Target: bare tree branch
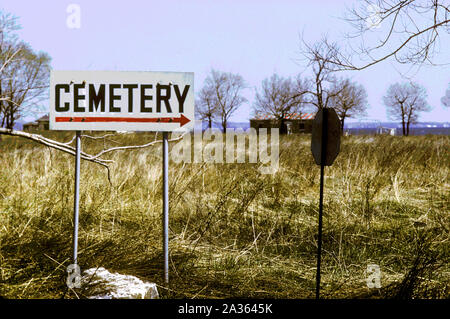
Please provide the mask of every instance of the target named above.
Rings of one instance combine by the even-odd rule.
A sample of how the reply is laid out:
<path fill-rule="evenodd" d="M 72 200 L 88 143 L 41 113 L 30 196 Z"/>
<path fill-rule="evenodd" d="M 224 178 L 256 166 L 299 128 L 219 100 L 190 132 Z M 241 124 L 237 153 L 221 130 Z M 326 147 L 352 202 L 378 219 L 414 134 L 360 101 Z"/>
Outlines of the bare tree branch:
<path fill-rule="evenodd" d="M 307 43 L 302 39 L 303 45 L 301 52 L 312 72 L 312 77 L 309 81 L 308 89 L 303 92 L 308 93 L 311 98 L 307 101 L 320 110 L 329 106 L 330 102 L 335 96 L 339 95 L 344 88 L 332 85 L 336 82 L 336 77 L 332 74 L 338 70 L 334 61 L 341 60 L 342 57 L 339 46 L 335 43 L 330 43 L 325 36 L 322 40 L 311 45 Z"/>
<path fill-rule="evenodd" d="M 97 159 L 101 156 L 110 152 L 121 150 L 127 150 L 145 148 L 163 142 L 162 140 L 155 140 L 157 141 L 150 142 L 146 144 L 140 145 L 132 145 L 115 147 L 104 150 L 95 155 L 91 156 L 90 159 Z M 181 140 L 186 133 L 185 133 L 180 136 L 172 139 L 169 139 L 168 142 L 172 142 L 176 141 Z"/>
<path fill-rule="evenodd" d="M 71 155 L 75 155 L 75 148 L 67 145 L 68 144 L 63 143 L 43 137 L 42 135 L 29 133 L 12 129 L 4 128 L 0 128 L 0 134 L 20 137 L 25 138 L 58 150 L 66 153 Z M 85 160 L 107 167 L 107 163 L 110 163 L 114 161 L 109 160 L 94 158 L 88 154 L 81 152 L 80 157 Z"/>
<path fill-rule="evenodd" d="M 0 128 L 0 135 L 5 135 L 16 136 L 28 139 L 49 147 L 74 156 L 76 155 L 76 151 L 75 147 L 69 146 L 74 140 L 74 138 L 69 142 L 65 143 L 50 139 L 38 134 L 34 134 L 16 130 L 7 128 Z M 114 163 L 114 161 L 112 160 L 101 158 L 101 156 L 114 151 L 125 150 L 139 149 L 152 146 L 162 142 L 162 140 L 155 140 L 155 141 L 140 145 L 132 145 L 109 148 L 94 155 L 88 154 L 84 152 L 80 152 L 80 158 L 87 161 L 104 166 L 107 170 L 109 183 L 112 185 L 109 164 Z M 185 133 L 177 137 L 167 141 L 169 142 L 174 142 L 182 139 L 186 133 Z M 108 134 L 98 138 L 103 138 L 112 134 Z M 95 138 L 90 136 L 89 136 L 89 138 Z"/>
<path fill-rule="evenodd" d="M 354 39 L 359 37 L 362 45 L 359 49 L 341 56 L 333 57 L 330 62 L 336 66 L 337 70 L 362 70 L 391 58 L 402 64 L 420 65 L 424 63 L 435 65 L 433 58 L 436 52 L 436 44 L 441 36 L 440 32 L 450 34 L 449 4 L 444 0 L 433 0 L 429 1 L 417 0 L 364 0 L 359 3 L 359 8 L 352 8 L 344 19 L 351 24 L 356 31 L 353 35 L 347 35 L 347 39 Z M 364 35 L 371 36 L 372 29 L 384 27 L 386 31 L 380 30 L 384 35 L 378 44 L 367 44 Z M 370 62 L 360 65 L 353 63 L 350 58 L 345 59 L 344 56 L 349 57 L 356 54 L 364 58 L 369 58 Z M 376 12 L 371 11 L 376 8 Z"/>

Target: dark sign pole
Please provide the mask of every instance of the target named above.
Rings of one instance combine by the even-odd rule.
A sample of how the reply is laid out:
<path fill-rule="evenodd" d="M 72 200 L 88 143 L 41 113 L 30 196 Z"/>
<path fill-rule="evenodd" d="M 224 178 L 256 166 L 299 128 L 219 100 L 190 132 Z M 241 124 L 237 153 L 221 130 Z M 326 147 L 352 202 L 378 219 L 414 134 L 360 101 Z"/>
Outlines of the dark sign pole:
<path fill-rule="evenodd" d="M 318 242 L 317 261 L 316 284 L 316 299 L 319 299 L 320 293 L 320 273 L 321 257 L 322 235 L 322 226 L 323 204 L 323 195 L 324 173 L 324 169 L 326 157 L 327 147 L 328 118 L 328 108 L 323 108 L 322 130 L 321 139 L 321 151 L 320 174 L 320 187 L 319 210 L 318 235 Z"/>
<path fill-rule="evenodd" d="M 312 154 L 317 165 L 320 165 L 320 188 L 319 211 L 318 234 L 316 286 L 316 298 L 320 299 L 320 277 L 321 273 L 320 269 L 321 263 L 322 235 L 323 202 L 324 176 L 324 170 L 325 166 L 331 166 L 339 153 L 340 145 L 340 123 L 339 118 L 336 112 L 333 108 L 322 108 L 317 113 L 314 120 L 312 129 L 311 148 Z"/>

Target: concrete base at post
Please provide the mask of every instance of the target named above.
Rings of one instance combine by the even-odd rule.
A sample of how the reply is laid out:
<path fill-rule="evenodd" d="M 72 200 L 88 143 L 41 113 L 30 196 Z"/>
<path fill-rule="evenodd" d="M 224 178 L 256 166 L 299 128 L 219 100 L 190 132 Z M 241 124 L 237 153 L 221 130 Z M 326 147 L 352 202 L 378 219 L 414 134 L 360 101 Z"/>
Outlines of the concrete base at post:
<path fill-rule="evenodd" d="M 145 282 L 134 276 L 128 275 L 124 275 L 116 273 L 112 273 L 102 267 L 98 268 L 91 268 L 83 272 L 82 281 L 82 287 L 88 290 L 93 295 L 88 298 L 93 299 L 158 299 L 159 297 L 158 291 L 155 283 Z"/>

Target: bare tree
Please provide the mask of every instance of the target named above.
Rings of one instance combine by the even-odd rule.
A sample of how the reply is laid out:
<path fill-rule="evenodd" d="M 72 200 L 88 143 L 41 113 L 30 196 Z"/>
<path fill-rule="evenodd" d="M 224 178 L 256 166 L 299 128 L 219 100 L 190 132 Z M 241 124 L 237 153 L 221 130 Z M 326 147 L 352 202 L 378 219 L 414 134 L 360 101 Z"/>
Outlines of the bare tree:
<path fill-rule="evenodd" d="M 21 46 L 21 51 L 16 55 L 18 60 L 12 63 L 8 64 L 0 76 L 0 89 L 2 96 L 2 110 L 1 127 L 12 128 L 17 120 L 21 117 L 39 109 L 37 103 L 44 99 L 49 84 L 49 73 L 50 69 L 49 64 L 50 59 L 47 54 L 43 53 L 35 54 L 28 46 Z"/>
<path fill-rule="evenodd" d="M 426 111 L 430 111 L 430 108 L 426 100 L 427 96 L 426 89 L 422 86 L 412 82 L 407 82 L 403 83 L 396 83 L 390 86 L 386 95 L 382 98 L 387 108 L 387 113 L 389 118 L 402 121 L 402 131 L 404 136 L 408 136 L 409 132 L 410 124 L 415 123 L 418 119 L 420 112 Z"/>
<path fill-rule="evenodd" d="M 206 79 L 203 89 L 207 98 L 212 97 L 211 106 L 215 105 L 217 107 L 213 108 L 217 113 L 217 117 L 220 119 L 223 130 L 225 132 L 229 118 L 247 99 L 242 96 L 242 91 L 247 87 L 243 79 L 239 74 L 235 74 L 218 71 L 213 69 Z M 213 91 L 213 95 L 209 93 Z"/>
<path fill-rule="evenodd" d="M 215 92 L 213 86 L 204 86 L 198 94 L 198 97 L 196 101 L 196 108 L 195 110 L 198 116 L 202 120 L 208 120 L 208 127 L 211 128 L 213 120 L 218 116 L 218 105 Z"/>
<path fill-rule="evenodd" d="M 266 78 L 262 82 L 261 92 L 256 91 L 256 95 L 253 109 L 255 114 L 261 113 L 273 115 L 280 123 L 281 133 L 285 128 L 284 123 L 287 115 L 293 113 L 300 113 L 300 108 L 305 101 L 305 97 L 303 94 L 307 89 L 306 82 L 299 77 L 295 80 L 288 78 L 279 77 L 277 74 L 273 74 L 270 78 Z"/>
<path fill-rule="evenodd" d="M 449 107 L 450 107 L 450 82 L 447 91 L 446 89 L 445 95 L 441 98 L 441 102 L 444 106 Z"/>
<path fill-rule="evenodd" d="M 346 118 L 352 118 L 358 116 L 365 115 L 368 106 L 367 95 L 365 88 L 363 86 L 356 83 L 352 82 L 348 79 L 341 79 L 333 83 L 333 91 L 338 93 L 332 97 L 332 103 L 334 108 L 340 119 L 341 125 L 341 132 L 343 132 L 344 126 L 344 122 Z"/>
<path fill-rule="evenodd" d="M 312 73 L 312 77 L 308 82 L 307 87 L 308 89 L 299 94 L 307 94 L 308 98 L 307 102 L 314 106 L 319 110 L 330 106 L 332 99 L 340 93 L 340 90 L 336 90 L 334 83 L 336 82 L 336 78 L 333 73 L 337 70 L 336 65 L 331 61 L 340 55 L 340 49 L 336 43 L 329 43 L 326 37 L 320 41 L 310 45 L 303 41 L 303 46 L 301 53 L 307 62 L 307 67 L 311 68 Z"/>
<path fill-rule="evenodd" d="M 328 60 L 340 70 L 362 70 L 380 62 L 391 58 L 400 63 L 405 64 L 420 65 L 424 63 L 435 64 L 433 60 L 438 52 L 440 38 L 447 35 L 446 42 L 450 33 L 450 7 L 447 0 L 365 0 L 358 2 L 358 8 L 354 7 L 348 11 L 345 18 L 356 32 L 347 35 L 347 39 L 353 42 L 355 38 L 360 38 L 359 47 L 355 50 L 350 43 L 346 43 L 346 47 L 351 49 L 345 54 L 339 54 Z M 351 60 L 355 56 L 368 61 L 358 65 Z M 377 28 L 377 35 L 381 34 L 380 38 L 370 33 Z M 321 59 L 328 59 L 325 55 Z"/>
<path fill-rule="evenodd" d="M 49 84 L 50 58 L 47 54 L 42 52 L 36 53 L 26 44 L 18 40 L 14 31 L 19 28 L 14 17 L 7 14 L 0 13 L 0 127 L 12 128 L 17 120 L 22 116 L 26 115 L 35 110 L 39 109 L 37 103 L 46 97 L 47 89 Z"/>

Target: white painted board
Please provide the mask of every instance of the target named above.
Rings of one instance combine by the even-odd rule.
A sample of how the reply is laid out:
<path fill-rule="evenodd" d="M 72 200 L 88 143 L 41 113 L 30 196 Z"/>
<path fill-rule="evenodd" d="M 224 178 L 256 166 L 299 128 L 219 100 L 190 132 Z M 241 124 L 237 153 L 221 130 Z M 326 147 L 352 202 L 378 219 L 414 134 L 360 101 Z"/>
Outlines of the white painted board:
<path fill-rule="evenodd" d="M 183 129 L 191 129 L 194 125 L 194 74 L 190 72 L 142 72 L 120 71 L 52 71 L 50 78 L 50 130 L 58 130 L 127 131 L 173 131 Z"/>

